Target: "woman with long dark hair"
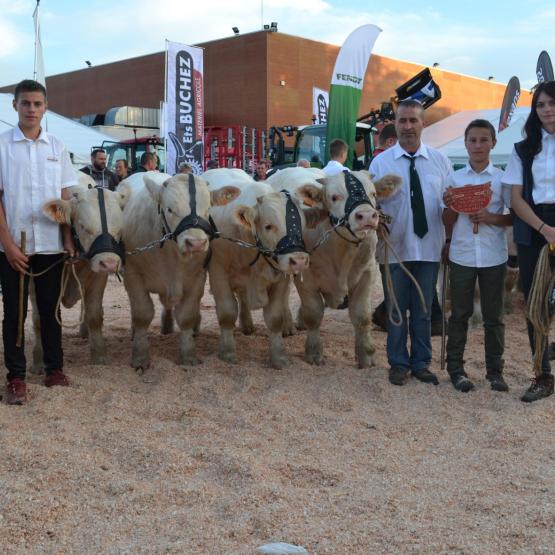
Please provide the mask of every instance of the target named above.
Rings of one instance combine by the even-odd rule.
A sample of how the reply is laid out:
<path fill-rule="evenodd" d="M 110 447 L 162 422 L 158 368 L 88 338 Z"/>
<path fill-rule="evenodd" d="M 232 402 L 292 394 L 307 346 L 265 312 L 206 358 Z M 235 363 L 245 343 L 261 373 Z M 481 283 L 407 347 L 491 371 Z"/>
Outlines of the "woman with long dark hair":
<path fill-rule="evenodd" d="M 555 81 L 549 81 L 538 85 L 533 95 L 530 113 L 524 127 L 525 139 L 516 144 L 502 181 L 506 184 L 512 185 L 512 208 L 515 214 L 514 223 L 514 238 L 517 248 L 520 272 L 524 294 L 526 301 L 530 292 L 535 268 L 542 248 L 547 242 L 555 246 Z M 522 397 L 522 401 L 531 402 L 551 395 L 554 391 L 554 379 L 552 375 L 546 346 L 542 358 L 542 373 L 534 379 L 531 385 Z M 528 320 L 528 332 L 532 353 L 534 353 L 534 330 Z M 550 256 L 552 269 L 555 260 Z"/>

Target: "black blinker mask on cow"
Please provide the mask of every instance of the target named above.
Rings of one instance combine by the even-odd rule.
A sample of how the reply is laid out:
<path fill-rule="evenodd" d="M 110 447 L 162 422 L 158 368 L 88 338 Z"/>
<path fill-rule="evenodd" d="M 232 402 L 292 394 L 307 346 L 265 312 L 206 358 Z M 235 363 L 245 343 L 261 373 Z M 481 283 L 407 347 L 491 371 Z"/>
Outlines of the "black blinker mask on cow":
<path fill-rule="evenodd" d="M 196 191 L 195 182 L 193 174 L 188 174 L 188 184 L 190 204 L 190 213 L 179 222 L 175 230 L 171 231 L 165 217 L 164 212 L 159 205 L 159 212 L 162 214 L 163 224 L 166 233 L 171 234 L 171 239 L 177 242 L 177 237 L 184 231 L 188 229 L 200 229 L 206 233 L 210 240 L 213 240 L 217 235 L 215 225 L 211 217 L 207 220 L 198 215 L 196 209 Z"/>
<path fill-rule="evenodd" d="M 251 266 L 255 263 L 262 254 L 266 260 L 271 259 L 277 262 L 278 256 L 294 252 L 307 252 L 304 241 L 302 237 L 302 222 L 299 210 L 288 191 L 283 190 L 281 191 L 286 197 L 286 235 L 279 240 L 274 250 L 267 249 L 262 243 L 259 237 L 256 235 L 256 244 L 259 251 Z"/>
<path fill-rule="evenodd" d="M 376 208 L 368 196 L 361 181 L 356 178 L 351 172 L 344 170 L 343 173 L 345 180 L 345 184 L 348 195 L 345 203 L 344 214 L 340 219 L 330 214 L 329 218 L 332 225 L 335 226 L 343 226 L 356 238 L 349 224 L 349 218 L 352 212 L 359 206 L 363 204 L 367 204 L 374 208 Z"/>
<path fill-rule="evenodd" d="M 74 241 L 78 250 L 81 252 L 86 259 L 91 260 L 96 255 L 105 252 L 110 252 L 119 256 L 123 263 L 125 256 L 125 250 L 121 241 L 119 243 L 108 231 L 104 192 L 104 188 L 97 188 L 99 209 L 101 221 L 101 233 L 95 238 L 90 247 L 86 253 L 83 247 L 76 232 L 72 228 Z"/>

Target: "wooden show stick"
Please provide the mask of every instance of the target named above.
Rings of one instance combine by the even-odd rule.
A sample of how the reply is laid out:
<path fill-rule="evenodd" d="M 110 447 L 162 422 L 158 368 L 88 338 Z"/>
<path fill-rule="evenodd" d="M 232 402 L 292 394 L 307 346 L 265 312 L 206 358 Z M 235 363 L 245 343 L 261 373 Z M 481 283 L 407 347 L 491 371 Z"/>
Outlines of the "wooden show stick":
<path fill-rule="evenodd" d="M 16 347 L 21 347 L 23 342 L 24 322 L 24 300 L 25 274 L 22 272 L 20 272 L 19 283 L 19 299 L 18 322 L 18 333 L 16 343 Z M 26 232 L 21 230 L 21 250 L 23 254 L 25 254 L 26 248 Z"/>

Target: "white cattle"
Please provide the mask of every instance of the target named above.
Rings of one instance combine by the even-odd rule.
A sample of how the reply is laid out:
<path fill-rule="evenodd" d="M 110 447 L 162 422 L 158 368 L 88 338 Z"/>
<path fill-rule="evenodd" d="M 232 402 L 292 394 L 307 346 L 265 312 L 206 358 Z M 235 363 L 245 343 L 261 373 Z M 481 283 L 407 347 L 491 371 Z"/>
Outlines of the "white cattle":
<path fill-rule="evenodd" d="M 274 191 L 286 190 L 306 206 L 317 208 L 323 208 L 322 204 L 318 200 L 322 195 L 317 191 L 321 191 L 322 186 L 319 180 L 327 177 L 323 170 L 316 168 L 290 167 L 278 171 L 269 177 L 266 181 L 271 186 Z M 312 193 L 316 191 L 316 194 Z"/>
<path fill-rule="evenodd" d="M 297 201 L 292 197 L 293 208 L 285 194 L 273 192 L 269 184 L 262 182 L 254 182 L 241 185 L 241 195 L 225 206 L 212 208 L 211 214 L 222 237 L 213 241 L 209 272 L 210 287 L 216 302 L 216 308 L 220 329 L 219 358 L 229 362 L 237 362 L 233 331 L 238 311 L 237 298 L 241 305 L 241 325 L 245 333 L 253 332 L 250 309 L 262 308 L 265 322 L 270 334 L 270 358 L 272 366 L 280 369 L 287 364 L 282 338 L 283 318 L 283 298 L 286 294 L 290 275 L 295 275 L 308 270 L 309 256 L 299 244 L 293 240 L 286 252 L 274 252 L 284 236 L 291 237 L 292 227 L 290 219 L 288 230 L 286 211 L 294 212 L 295 224 L 302 226 L 297 231 L 302 233 L 307 220 Z M 268 249 L 267 257 L 259 254 L 256 248 L 241 246 L 225 238 L 247 242 Z M 312 221 L 312 214 L 307 214 L 308 219 Z"/>
<path fill-rule="evenodd" d="M 193 333 L 200 320 L 200 301 L 203 294 L 206 276 L 205 264 L 209 247 L 209 229 L 199 227 L 192 209 L 195 205 L 196 216 L 206 223 L 211 202 L 215 204 L 225 204 L 240 193 L 236 188 L 226 187 L 210 193 L 204 180 L 191 174 L 179 174 L 173 177 L 155 172 L 143 173 L 145 187 L 136 189 L 124 212 L 123 239 L 127 249 L 132 250 L 159 240 L 169 231 L 175 234 L 174 240 L 166 240 L 162 248 L 158 247 L 128 257 L 124 277 L 124 282 L 130 301 L 133 329 L 132 366 L 138 370 L 145 370 L 150 364 L 149 345 L 147 331 L 154 314 L 154 307 L 149 293 L 157 293 L 169 316 L 175 308 L 175 317 L 180 329 L 179 363 L 186 365 L 197 364 Z M 120 188 L 129 188 L 125 181 L 120 184 Z"/>
<path fill-rule="evenodd" d="M 103 314 L 102 302 L 108 276 L 116 272 L 121 268 L 122 260 L 117 245 L 121 239 L 123 221 L 122 210 L 130 196 L 130 190 L 113 192 L 104 188 L 103 192 L 107 231 L 114 241 L 104 234 L 104 243 L 99 246 L 97 239 L 103 234 L 99 198 L 99 190 L 95 188 L 95 183 L 90 176 L 79 172 L 79 183 L 72 191 L 71 201 L 56 199 L 45 203 L 43 210 L 47 216 L 58 223 L 71 225 L 83 250 L 80 260 L 75 263 L 75 270 L 84 294 L 84 322 L 88 330 L 91 361 L 94 365 L 106 363 L 106 353 L 105 342 L 102 334 Z M 75 279 L 71 275 L 61 303 L 67 308 L 74 306 L 80 298 L 80 291 Z M 35 369 L 42 364 L 42 352 L 40 341 L 36 341 L 33 356 Z M 35 328 L 39 325 L 37 311 L 33 311 Z"/>
<path fill-rule="evenodd" d="M 386 176 L 373 184 L 367 171 L 358 171 L 348 175 L 357 179 L 347 185 L 345 173 L 319 180 L 323 186 L 322 190 L 315 189 L 310 197 L 322 203 L 335 222 L 344 218 L 346 222 L 333 232 L 331 219 L 324 220 L 314 229 L 306 229 L 305 234 L 306 245 L 311 254 L 310 268 L 302 274 L 303 280 L 295 276 L 295 283 L 301 299 L 300 326 L 306 328 L 305 360 L 312 364 L 323 364 L 323 356 L 320 331 L 325 306 L 337 308 L 348 295 L 349 315 L 355 331 L 355 356 L 360 367 L 369 367 L 373 362 L 372 356 L 374 352 L 370 334 L 371 324 L 370 292 L 377 273 L 377 265 L 375 257 L 379 216 L 376 206 L 377 199 L 389 196 L 398 190 L 401 180 L 396 176 Z M 326 241 L 312 251 L 324 235 L 328 237 Z M 299 187 L 308 188 L 303 183 Z"/>

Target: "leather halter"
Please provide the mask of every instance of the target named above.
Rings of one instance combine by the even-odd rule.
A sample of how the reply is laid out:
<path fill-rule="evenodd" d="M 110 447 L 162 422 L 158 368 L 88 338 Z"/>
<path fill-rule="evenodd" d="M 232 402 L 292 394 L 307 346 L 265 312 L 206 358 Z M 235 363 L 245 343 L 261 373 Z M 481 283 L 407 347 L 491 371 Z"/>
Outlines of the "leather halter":
<path fill-rule="evenodd" d="M 356 239 L 356 243 L 360 243 L 360 239 L 355 234 L 350 227 L 349 218 L 352 212 L 360 205 L 367 204 L 376 210 L 376 206 L 371 201 L 367 194 L 361 181 L 350 172 L 344 169 L 343 174 L 348 195 L 345 203 L 344 214 L 340 219 L 330 214 L 329 216 L 330 222 L 337 232 L 337 227 L 345 227 L 350 234 Z M 342 237 L 345 241 L 352 242 L 344 237 Z"/>
<path fill-rule="evenodd" d="M 101 223 L 101 233 L 95 238 L 90 247 L 86 253 L 73 226 L 72 231 L 74 242 L 77 248 L 82 254 L 83 257 L 90 260 L 99 253 L 108 252 L 118 255 L 123 262 L 125 258 L 125 250 L 122 241 L 118 241 L 109 233 L 108 229 L 104 193 L 104 189 L 96 187 L 98 194 L 98 200 Z"/>
<path fill-rule="evenodd" d="M 193 174 L 189 174 L 188 179 L 188 184 L 190 208 L 190 213 L 179 222 L 176 228 L 172 231 L 169 226 L 164 213 L 160 205 L 158 205 L 158 210 L 161 215 L 164 233 L 169 235 L 172 240 L 177 241 L 177 237 L 183 232 L 189 229 L 199 229 L 205 232 L 210 241 L 217 237 L 218 233 L 211 217 L 207 220 L 198 215 L 196 209 L 196 191 L 195 182 Z"/>
<path fill-rule="evenodd" d="M 272 250 L 265 247 L 257 233 L 255 236 L 258 252 L 255 258 L 249 265 L 253 266 L 261 255 L 275 269 L 269 260 L 278 261 L 278 256 L 294 252 L 307 252 L 302 235 L 302 221 L 299 210 L 288 191 L 283 190 L 281 191 L 286 197 L 286 211 L 285 215 L 286 229 L 286 233 L 278 242 L 275 249 Z"/>

